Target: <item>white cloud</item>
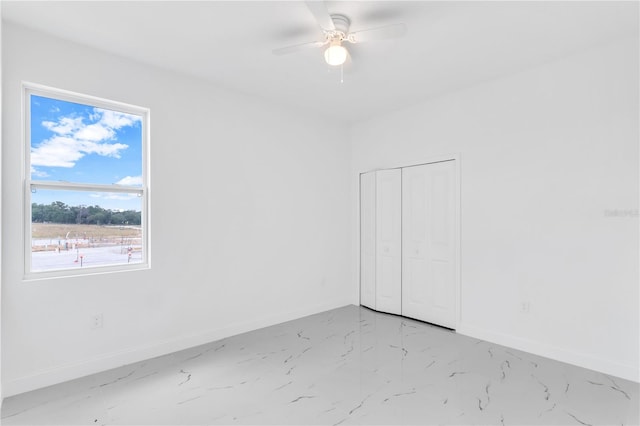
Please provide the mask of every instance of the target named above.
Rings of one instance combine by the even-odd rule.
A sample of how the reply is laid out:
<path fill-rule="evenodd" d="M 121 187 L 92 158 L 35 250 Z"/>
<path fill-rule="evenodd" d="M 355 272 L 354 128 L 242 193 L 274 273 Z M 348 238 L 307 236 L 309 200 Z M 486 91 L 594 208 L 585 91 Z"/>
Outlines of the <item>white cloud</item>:
<path fill-rule="evenodd" d="M 41 125 L 57 135 L 43 141 L 31 149 L 31 163 L 36 166 L 72 168 L 77 162 L 86 155 L 95 154 L 119 159 L 121 151 L 129 147 L 125 144 L 112 142 L 116 136 L 116 131 L 124 127 L 135 125 L 142 120 L 137 116 L 99 108 L 94 108 L 93 113 L 88 116 L 89 120 L 95 122 L 88 124 L 84 123 L 84 117 L 61 117 L 56 121 L 43 121 Z"/>
<path fill-rule="evenodd" d="M 42 125 L 49 130 L 61 135 L 70 135 L 83 127 L 83 118 L 81 117 L 74 118 L 68 117 L 62 117 L 57 122 L 47 121 L 43 121 Z"/>
<path fill-rule="evenodd" d="M 99 155 L 104 156 L 116 158 L 120 158 L 120 151 L 128 148 L 128 145 L 119 143 L 111 144 L 84 142 L 82 145 L 82 150 L 88 154 L 95 153 Z"/>
<path fill-rule="evenodd" d="M 111 128 L 103 126 L 101 123 L 96 123 L 80 128 L 74 135 L 75 138 L 83 140 L 94 141 L 100 141 L 111 140 L 115 135 L 115 131 Z"/>
<path fill-rule="evenodd" d="M 92 193 L 89 197 L 111 200 L 125 200 L 123 201 L 131 200 L 138 197 L 138 195 L 136 194 L 118 193 Z"/>
<path fill-rule="evenodd" d="M 56 136 L 45 141 L 31 151 L 31 164 L 35 166 L 58 167 L 70 168 L 74 167 L 75 163 L 87 154 L 97 154 L 103 156 L 118 158 L 120 157 L 120 151 L 127 148 L 127 145 L 118 143 L 112 144 L 86 141 L 64 136 Z"/>
<path fill-rule="evenodd" d="M 100 123 L 106 127 L 114 129 L 119 129 L 123 127 L 135 125 L 134 124 L 141 121 L 141 117 L 133 115 L 105 109 L 95 108 L 94 112 L 101 115 Z"/>
<path fill-rule="evenodd" d="M 39 170 L 32 166 L 31 165 L 30 172 L 31 176 L 34 176 L 42 178 L 47 177 L 49 177 L 49 175 L 47 172 Z"/>
<path fill-rule="evenodd" d="M 31 164 L 36 166 L 63 167 L 69 168 L 74 166 L 76 162 L 85 155 L 77 149 L 78 141 L 69 137 L 53 137 L 40 144 L 37 148 L 33 148 L 31 152 Z"/>
<path fill-rule="evenodd" d="M 136 186 L 141 186 L 142 184 L 142 176 L 127 176 L 123 178 L 116 182 L 117 185 Z"/>

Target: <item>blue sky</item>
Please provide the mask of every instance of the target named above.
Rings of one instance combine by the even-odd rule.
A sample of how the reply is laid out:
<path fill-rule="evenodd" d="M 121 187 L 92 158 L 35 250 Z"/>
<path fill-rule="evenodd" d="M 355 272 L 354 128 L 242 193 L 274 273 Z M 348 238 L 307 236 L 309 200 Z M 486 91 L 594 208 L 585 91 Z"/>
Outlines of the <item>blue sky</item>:
<path fill-rule="evenodd" d="M 31 135 L 31 180 L 64 181 L 80 183 L 117 184 L 140 187 L 142 182 L 142 129 L 141 120 L 139 116 L 39 96 L 31 95 L 30 103 L 31 111 L 30 131 Z M 46 191 L 40 190 L 32 196 L 32 202 L 48 204 L 54 201 L 61 201 L 69 205 L 99 205 L 104 208 L 119 210 L 140 210 L 140 200 L 136 196 L 127 194 L 74 191 Z"/>

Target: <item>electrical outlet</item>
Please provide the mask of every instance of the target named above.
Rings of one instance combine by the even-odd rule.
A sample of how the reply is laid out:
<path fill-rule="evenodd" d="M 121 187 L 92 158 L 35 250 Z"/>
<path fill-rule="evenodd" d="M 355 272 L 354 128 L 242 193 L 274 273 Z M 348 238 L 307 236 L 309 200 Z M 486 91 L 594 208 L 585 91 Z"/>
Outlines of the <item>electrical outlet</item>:
<path fill-rule="evenodd" d="M 95 329 L 102 328 L 103 326 L 103 314 L 95 314 L 91 319 L 91 329 Z"/>
<path fill-rule="evenodd" d="M 524 313 L 529 313 L 530 311 L 530 302 L 528 301 L 525 301 L 521 302 L 521 312 Z"/>

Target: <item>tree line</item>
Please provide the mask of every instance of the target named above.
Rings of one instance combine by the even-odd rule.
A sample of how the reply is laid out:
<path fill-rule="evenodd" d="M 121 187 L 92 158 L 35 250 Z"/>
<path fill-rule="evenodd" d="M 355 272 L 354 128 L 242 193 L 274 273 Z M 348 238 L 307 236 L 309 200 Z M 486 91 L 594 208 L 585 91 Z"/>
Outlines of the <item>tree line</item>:
<path fill-rule="evenodd" d="M 141 213 L 133 210 L 121 211 L 116 211 L 105 209 L 99 206 L 69 206 L 62 202 L 57 201 L 47 205 L 43 204 L 32 203 L 32 222 L 39 223 L 80 224 L 111 225 L 141 225 Z"/>

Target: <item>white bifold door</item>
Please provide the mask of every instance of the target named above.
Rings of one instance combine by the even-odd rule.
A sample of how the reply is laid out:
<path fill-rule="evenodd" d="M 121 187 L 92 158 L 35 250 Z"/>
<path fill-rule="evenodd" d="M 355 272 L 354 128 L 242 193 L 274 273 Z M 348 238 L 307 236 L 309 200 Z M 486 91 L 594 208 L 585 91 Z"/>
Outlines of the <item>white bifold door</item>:
<path fill-rule="evenodd" d="M 401 237 L 401 169 L 395 169 L 376 171 L 376 309 L 385 312 L 401 315 L 401 267 L 402 263 L 401 252 L 402 248 Z"/>
<path fill-rule="evenodd" d="M 454 160 L 403 168 L 402 175 L 402 315 L 451 328 L 455 328 L 456 301 L 455 262 L 455 176 L 454 169 L 455 165 Z"/>
<path fill-rule="evenodd" d="M 376 172 L 371 172 L 360 175 L 360 210 L 361 214 L 360 219 L 360 281 L 361 285 L 360 296 L 360 304 L 373 309 L 377 309 L 376 304 Z"/>
<path fill-rule="evenodd" d="M 455 168 L 455 160 L 395 169 L 383 170 L 362 174 L 360 183 L 361 239 L 360 275 L 361 279 L 361 304 L 379 311 L 402 315 L 450 328 L 455 328 L 456 318 L 456 200 L 457 188 Z"/>
<path fill-rule="evenodd" d="M 361 252 L 360 267 L 361 289 L 361 304 L 380 311 L 397 314 L 401 314 L 401 274 L 402 266 L 401 251 L 402 247 L 401 236 L 401 169 L 393 169 L 361 174 L 360 182 L 361 198 L 360 208 L 361 214 Z"/>

